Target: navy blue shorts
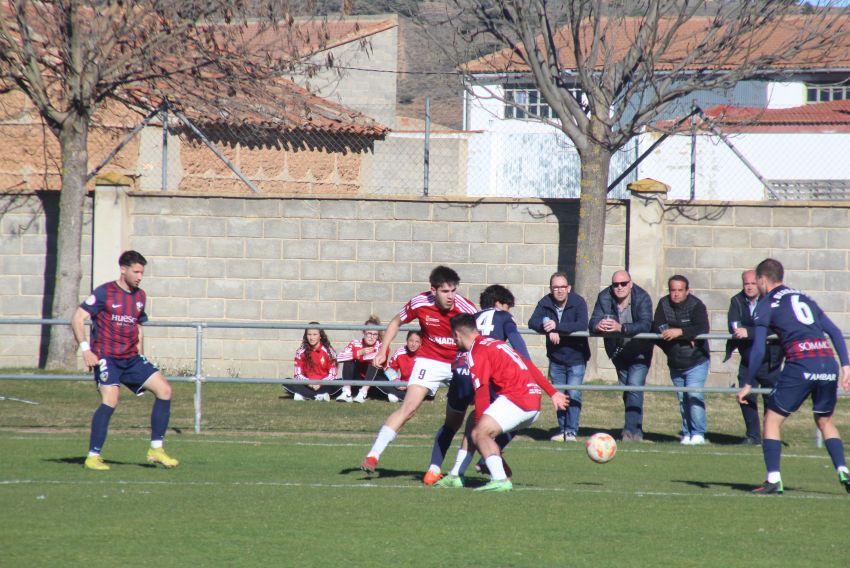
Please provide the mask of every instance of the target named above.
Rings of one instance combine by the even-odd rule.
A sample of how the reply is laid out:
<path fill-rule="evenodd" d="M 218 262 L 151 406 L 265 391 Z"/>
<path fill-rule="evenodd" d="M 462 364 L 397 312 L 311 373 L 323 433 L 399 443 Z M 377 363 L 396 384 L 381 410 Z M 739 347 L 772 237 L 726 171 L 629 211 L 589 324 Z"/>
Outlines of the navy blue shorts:
<path fill-rule="evenodd" d="M 834 359 L 828 358 L 807 360 L 805 366 L 792 362 L 785 365 L 776 384 L 767 401 L 767 407 L 783 416 L 787 416 L 799 409 L 804 401 L 811 395 L 813 405 L 812 410 L 815 415 L 831 416 L 836 406 L 839 369 Z"/>
<path fill-rule="evenodd" d="M 143 394 L 144 390 L 143 385 L 152 375 L 158 372 L 157 368 L 142 355 L 138 355 L 127 359 L 120 359 L 108 357 L 101 358 L 98 365 L 94 370 L 94 378 L 98 386 L 118 386 L 122 384 L 138 395 Z"/>
<path fill-rule="evenodd" d="M 474 404 L 474 390 L 468 370 L 469 369 L 464 367 L 465 373 L 454 372 L 448 390 L 447 401 L 448 407 L 457 412 L 465 412 L 469 406 Z"/>

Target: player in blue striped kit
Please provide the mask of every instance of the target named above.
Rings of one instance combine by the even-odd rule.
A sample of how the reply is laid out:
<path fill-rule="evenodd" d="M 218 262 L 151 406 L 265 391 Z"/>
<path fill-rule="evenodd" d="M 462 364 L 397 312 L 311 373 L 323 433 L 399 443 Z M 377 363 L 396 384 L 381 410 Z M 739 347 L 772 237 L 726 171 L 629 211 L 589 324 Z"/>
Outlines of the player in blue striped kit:
<path fill-rule="evenodd" d="M 839 370 L 833 350 L 825 336 L 832 340 L 841 365 L 841 383 L 844 390 L 850 390 L 850 363 L 845 342 L 840 330 L 811 298 L 802 292 L 784 285 L 784 269 L 781 263 L 773 259 L 765 259 L 756 268 L 757 285 L 762 296 L 754 312 L 755 334 L 750 359 L 756 361 L 763 360 L 766 339 L 770 332 L 776 333 L 785 353 L 785 364 L 773 391 L 768 399 L 763 430 L 763 451 L 767 474 L 765 482 L 752 491 L 758 494 L 783 494 L 784 488 L 780 473 L 781 447 L 781 427 L 786 418 L 800 407 L 807 397 L 811 396 L 814 419 L 823 436 L 826 448 L 837 472 L 840 484 L 850 493 L 850 473 L 847 468 L 842 441 L 832 419 L 832 415 L 836 406 Z M 737 394 L 738 402 L 744 404 L 755 382 L 758 366 L 751 364 L 745 383 Z"/>

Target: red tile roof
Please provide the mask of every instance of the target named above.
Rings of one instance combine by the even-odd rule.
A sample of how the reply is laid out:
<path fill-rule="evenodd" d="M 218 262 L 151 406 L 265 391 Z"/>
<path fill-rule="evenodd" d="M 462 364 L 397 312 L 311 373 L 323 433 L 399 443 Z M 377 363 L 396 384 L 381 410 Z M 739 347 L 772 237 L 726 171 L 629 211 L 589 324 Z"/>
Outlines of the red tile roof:
<path fill-rule="evenodd" d="M 823 28 L 826 24 L 815 16 L 788 16 L 775 25 L 756 33 L 751 44 L 752 50 L 733 53 L 721 58 L 715 58 L 711 61 L 696 61 L 686 68 L 723 70 L 733 68 L 741 64 L 745 58 L 768 56 L 782 52 L 783 47 L 792 42 L 800 30 L 816 26 Z M 850 39 L 826 55 L 823 50 L 822 37 L 816 37 L 786 61 L 778 61 L 770 64 L 769 69 L 850 69 Z M 694 17 L 684 23 L 678 31 L 674 42 L 655 65 L 655 69 L 663 71 L 676 68 L 688 53 L 692 53 L 714 24 L 712 17 Z M 507 48 L 466 63 L 460 67 L 467 72 L 483 74 L 494 73 L 530 73 L 529 68 L 512 49 Z M 607 30 L 607 44 L 611 50 L 611 60 L 620 60 L 633 43 L 642 23 L 640 18 L 625 18 L 614 22 L 608 28 L 608 21 L 603 19 L 600 27 Z M 562 66 L 566 70 L 577 68 L 571 35 L 569 27 L 561 27 L 555 33 L 555 43 Z M 835 19 L 836 26 L 843 28 L 845 35 L 850 29 L 850 16 L 840 16 Z M 589 27 L 583 28 L 584 44 L 589 46 L 592 31 Z M 667 19 L 660 24 L 661 30 L 669 26 L 672 20 Z M 538 39 L 538 44 L 542 46 L 542 39 Z M 830 33 L 823 29 L 823 34 Z"/>
<path fill-rule="evenodd" d="M 788 133 L 811 132 L 850 132 L 850 101 L 832 101 L 834 102 L 815 103 L 797 107 L 778 109 L 771 109 L 722 105 L 709 108 L 704 113 L 722 132 L 743 132 L 754 133 L 765 132 Z M 676 121 L 664 121 L 657 125 L 659 129 L 668 129 L 674 125 Z M 680 127 L 679 131 L 689 130 L 690 126 L 686 123 Z M 707 125 L 699 123 L 698 127 L 702 130 L 707 129 Z"/>

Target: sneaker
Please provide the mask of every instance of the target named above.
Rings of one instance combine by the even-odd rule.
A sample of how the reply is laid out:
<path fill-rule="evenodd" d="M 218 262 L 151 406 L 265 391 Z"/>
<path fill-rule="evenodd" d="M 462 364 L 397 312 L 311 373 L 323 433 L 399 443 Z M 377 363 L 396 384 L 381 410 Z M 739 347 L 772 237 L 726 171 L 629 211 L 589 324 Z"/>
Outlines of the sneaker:
<path fill-rule="evenodd" d="M 557 434 L 553 435 L 550 439 L 550 441 L 561 442 L 567 441 L 565 439 L 565 434 L 562 432 L 558 432 Z"/>
<path fill-rule="evenodd" d="M 106 464 L 100 455 L 94 455 L 90 456 L 87 456 L 84 463 L 84 468 L 97 471 L 103 471 L 110 470 L 110 466 Z"/>
<path fill-rule="evenodd" d="M 305 397 L 303 395 L 296 393 L 294 394 L 293 395 L 293 400 L 296 401 L 304 401 L 305 399 Z"/>
<path fill-rule="evenodd" d="M 344 392 L 338 396 L 335 400 L 339 402 L 345 402 L 349 403 L 353 402 L 353 400 L 350 394 Z"/>
<path fill-rule="evenodd" d="M 839 471 L 838 474 L 839 481 L 844 487 L 847 492 L 850 493 L 850 474 L 843 471 Z"/>
<path fill-rule="evenodd" d="M 399 397 L 393 394 L 388 394 L 387 396 L 389 402 L 396 403 L 400 402 L 400 401 Z"/>
<path fill-rule="evenodd" d="M 353 398 L 353 402 L 360 403 L 365 403 L 367 397 L 363 394 L 358 394 L 357 396 Z"/>
<path fill-rule="evenodd" d="M 481 487 L 474 489 L 474 491 L 479 492 L 506 492 L 512 490 L 512 482 L 508 478 L 503 480 L 492 480 L 485 485 Z"/>
<path fill-rule="evenodd" d="M 753 494 L 763 495 L 772 494 L 777 494 L 781 495 L 784 491 L 784 487 L 781 480 L 776 483 L 770 483 L 766 481 L 760 486 L 755 488 L 750 492 Z"/>
<path fill-rule="evenodd" d="M 706 444 L 706 441 L 703 435 L 693 435 L 690 439 L 690 445 L 702 445 Z"/>
<path fill-rule="evenodd" d="M 691 445 L 692 441 L 691 436 L 687 435 L 683 435 L 680 443 L 683 445 Z"/>
<path fill-rule="evenodd" d="M 360 469 L 368 473 L 375 473 L 378 462 L 378 458 L 373 456 L 368 456 L 361 462 Z"/>
<path fill-rule="evenodd" d="M 564 434 L 564 442 L 576 442 L 576 434 L 574 433 L 568 432 Z"/>
<path fill-rule="evenodd" d="M 167 455 L 163 448 L 149 448 L 147 454 L 147 462 L 154 464 L 158 463 L 167 468 L 172 468 L 179 465 L 179 461 Z"/>
<path fill-rule="evenodd" d="M 440 473 L 434 472 L 430 470 L 425 472 L 423 479 L 423 484 L 427 486 L 432 486 L 438 483 L 444 476 Z"/>
<path fill-rule="evenodd" d="M 443 476 L 439 481 L 434 484 L 435 487 L 446 488 L 464 488 L 464 482 L 463 477 L 449 474 L 450 475 Z"/>
<path fill-rule="evenodd" d="M 324 394 L 317 394 L 314 399 L 314 400 L 319 401 L 323 401 L 327 402 L 330 401 L 330 395 L 326 393 L 322 393 Z"/>

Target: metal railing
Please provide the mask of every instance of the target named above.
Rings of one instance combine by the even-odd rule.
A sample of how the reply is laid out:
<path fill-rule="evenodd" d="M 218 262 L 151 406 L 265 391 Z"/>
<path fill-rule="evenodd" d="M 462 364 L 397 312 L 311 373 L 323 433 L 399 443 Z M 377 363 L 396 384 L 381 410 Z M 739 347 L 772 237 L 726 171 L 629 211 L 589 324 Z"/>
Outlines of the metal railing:
<path fill-rule="evenodd" d="M 302 330 L 309 327 L 327 330 L 385 330 L 385 325 L 344 324 L 275 323 L 181 321 L 147 321 L 144 327 L 183 328 L 193 328 L 195 332 L 195 367 L 193 376 L 166 376 L 168 380 L 174 382 L 191 382 L 195 383 L 194 402 L 194 432 L 200 434 L 202 415 L 202 384 L 210 383 L 276 384 L 283 385 L 299 384 L 342 385 L 360 386 L 364 385 L 377 386 L 386 385 L 385 381 L 344 380 L 322 381 L 324 380 L 308 381 L 298 379 L 204 376 L 203 371 L 203 342 L 205 329 L 253 329 Z M 623 385 L 582 384 L 578 385 L 555 385 L 558 390 L 604 391 L 685 392 L 699 392 L 717 394 L 733 394 L 739 391 L 737 387 L 632 386 Z M 0 380 L 91 380 L 91 374 L 5 373 L 0 373 Z M 0 318 L 0 325 L 70 325 L 70 320 L 58 319 L 28 319 Z M 710 333 L 698 335 L 696 339 L 710 339 L 721 340 L 733 338 L 729 333 Z M 561 335 L 576 337 L 609 337 L 617 334 L 601 334 L 584 331 Z M 641 333 L 630 337 L 638 339 L 659 339 L 660 335 L 656 333 Z M 752 394 L 768 394 L 771 389 L 753 388 Z M 519 329 L 520 333 L 526 335 L 540 335 L 533 330 Z M 400 326 L 400 331 L 419 330 L 417 326 Z M 844 333 L 845 339 L 850 337 L 850 333 Z M 839 397 L 847 394 L 839 392 Z"/>

